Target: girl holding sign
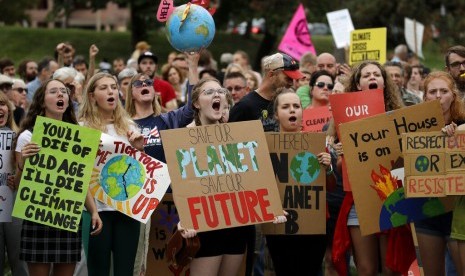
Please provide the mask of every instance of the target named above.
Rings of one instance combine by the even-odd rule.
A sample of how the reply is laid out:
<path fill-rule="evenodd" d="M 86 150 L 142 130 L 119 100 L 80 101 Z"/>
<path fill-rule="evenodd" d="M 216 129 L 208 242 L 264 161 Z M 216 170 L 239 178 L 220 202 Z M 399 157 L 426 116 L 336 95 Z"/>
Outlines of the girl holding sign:
<path fill-rule="evenodd" d="M 52 262 L 53 264 L 54 275 L 73 275 L 76 263 L 80 260 L 81 254 L 81 228 L 75 233 L 24 220 L 21 235 L 21 245 L 20 258 L 28 263 L 29 275 L 49 276 Z M 27 115 L 22 123 L 19 136 L 16 143 L 16 151 L 17 173 L 15 178 L 18 183 L 21 178 L 22 171 L 24 167 L 25 159 L 34 155 L 40 151 L 40 147 L 35 143 L 31 142 L 32 132 L 37 116 L 41 116 L 73 124 L 77 124 L 73 108 L 70 104 L 70 99 L 69 92 L 64 83 L 58 80 L 48 80 L 41 85 L 34 95 L 30 108 Z M 93 231 L 90 235 L 97 235 L 102 229 L 102 221 L 101 221 L 91 193 L 88 191 L 85 203 L 87 210 L 91 213 L 92 219 Z"/>
<path fill-rule="evenodd" d="M 140 222 L 127 216 L 122 213 L 103 203 L 98 201 L 97 206 L 99 214 L 105 226 L 102 232 L 99 236 L 91 236 L 89 242 L 88 269 L 89 275 L 96 275 L 100 276 L 109 275 L 111 256 L 113 256 L 113 267 L 114 275 L 132 275 L 133 271 L 139 236 L 140 228 Z M 113 76 L 107 73 L 96 73 L 89 81 L 85 92 L 83 96 L 83 103 L 80 114 L 79 120 L 85 126 L 96 129 L 113 136 L 122 141 L 132 145 L 136 149 L 143 150 L 143 137 L 137 130 L 136 126 L 124 109 L 121 104 L 118 97 L 119 93 L 117 83 Z"/>
<path fill-rule="evenodd" d="M 201 246 L 195 257 L 190 264 L 190 274 L 194 276 L 201 275 L 237 275 L 240 268 L 246 247 L 247 237 L 248 232 L 247 227 L 236 227 L 199 233 L 200 242 Z M 192 107 L 194 111 L 194 121 L 186 127 L 192 127 L 222 123 L 223 112 L 231 97 L 228 90 L 222 87 L 217 79 L 206 78 L 201 80 L 198 84 L 194 86 L 192 94 Z M 184 238 L 191 238 L 197 234 L 194 229 L 183 229 L 180 222 L 178 228 Z M 275 219 L 278 222 L 285 222 L 285 217 L 281 216 Z"/>
<path fill-rule="evenodd" d="M 420 255 L 425 275 L 443 275 L 445 270 L 445 253 L 448 248 L 457 271 L 457 275 L 462 275 L 463 268 L 460 264 L 459 251 L 456 241 L 450 238 L 456 238 L 460 240 L 460 235 L 455 229 L 451 234 L 451 224 L 453 229 L 457 223 L 452 223 L 452 212 L 451 212 L 421 221 L 415 222 L 415 228 L 418 240 Z M 446 127 L 442 130 L 452 136 L 457 126 L 465 123 L 465 112 L 461 98 L 456 87 L 454 79 L 447 72 L 433 72 L 427 76 L 424 83 L 425 87 L 425 92 L 423 96 L 424 101 L 440 100 L 441 106 L 446 124 Z M 460 225 L 460 220 L 456 220 Z M 465 265 L 464 261 L 461 265 Z"/>
<path fill-rule="evenodd" d="M 273 263 L 276 275 L 318 275 L 321 269 L 322 263 L 326 248 L 326 235 L 266 235 L 267 244 Z M 283 88 L 277 91 L 277 95 L 274 101 L 274 116 L 279 125 L 280 132 L 300 132 L 301 130 L 303 111 L 299 96 L 292 90 Z M 317 155 L 318 161 L 325 170 L 328 176 L 332 176 L 331 157 L 329 153 L 322 152 Z"/>
<path fill-rule="evenodd" d="M 28 275 L 26 263 L 20 260 L 19 256 L 22 224 L 22 220 L 18 218 L 12 217 L 10 222 L 0 222 L 0 247 L 1 245 L 0 251 L 4 253 L 0 255 L 0 271 L 4 271 L 5 263 L 5 250 L 8 256 L 8 261 L 13 275 L 19 275 L 24 276 Z M 9 100 L 5 93 L 0 93 L 0 129 L 3 131 L 12 131 L 17 132 L 18 130 L 15 122 L 13 113 L 14 107 L 12 103 Z M 17 188 L 14 184 L 14 176 L 10 174 L 7 170 L 4 174 L 8 173 L 8 180 L 1 185 L 2 190 L 1 194 L 8 199 L 12 205 L 15 197 Z M 13 151 L 10 155 L 3 155 L 2 160 L 4 163 L 9 162 L 12 169 L 15 167 L 14 158 L 7 160 L 7 156 L 13 157 Z M 8 198 L 3 192 L 7 192 L 12 195 Z M 4 151 L 8 150 L 4 147 L 2 147 Z M 3 169 L 9 166 L 4 165 Z M 7 215 L 11 216 L 11 211 Z M 6 211 L 4 207 L 3 214 Z"/>
<path fill-rule="evenodd" d="M 187 126 L 193 119 L 193 111 L 191 105 L 191 97 L 192 85 L 198 83 L 198 78 L 197 67 L 200 54 L 196 52 L 184 53 L 188 58 L 189 71 L 188 76 L 189 81 L 187 95 L 187 104 L 180 108 L 166 113 L 161 114 L 161 107 L 159 103 L 159 98 L 155 92 L 152 81 L 149 77 L 141 73 L 137 74 L 131 79 L 126 98 L 126 110 L 139 127 L 140 131 L 144 137 L 144 151 L 152 157 L 166 164 L 166 160 L 160 134 L 161 130 L 173 129 Z M 139 270 L 139 266 L 143 270 L 146 265 L 150 227 L 150 219 L 145 225 L 141 225 L 138 250 L 136 260 L 136 266 L 135 271 Z"/>
<path fill-rule="evenodd" d="M 347 192 L 343 202 L 337 223 L 333 243 L 333 260 L 337 269 L 340 274 L 346 272 L 344 268 L 346 261 L 345 251 L 348 250 L 351 242 L 356 265 L 359 275 L 377 275 L 379 267 L 379 259 L 382 263 L 383 275 L 398 275 L 386 266 L 386 255 L 388 243 L 388 235 L 384 234 L 375 234 L 364 236 L 361 235 L 360 225 L 351 193 Z M 359 64 L 353 70 L 347 81 L 345 88 L 345 92 L 353 92 L 370 90 L 375 89 L 382 89 L 384 96 L 385 110 L 389 111 L 401 108 L 403 105 L 396 86 L 387 74 L 384 68 L 377 61 L 364 61 Z M 342 155 L 342 146 L 339 142 L 337 146 L 338 155 Z"/>

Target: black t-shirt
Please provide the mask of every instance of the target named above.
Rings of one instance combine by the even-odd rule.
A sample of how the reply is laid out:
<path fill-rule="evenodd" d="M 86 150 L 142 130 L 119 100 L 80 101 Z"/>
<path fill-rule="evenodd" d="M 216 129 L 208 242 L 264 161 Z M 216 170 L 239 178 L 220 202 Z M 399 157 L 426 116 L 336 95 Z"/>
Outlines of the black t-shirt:
<path fill-rule="evenodd" d="M 230 112 L 229 122 L 237 122 L 244 121 L 255 120 L 259 119 L 262 123 L 265 132 L 275 131 L 279 131 L 279 126 L 274 118 L 273 102 L 266 99 L 260 96 L 256 91 L 252 91 L 242 98 L 238 103 L 234 105 Z"/>
<path fill-rule="evenodd" d="M 165 152 L 164 154 L 163 146 L 160 135 L 160 131 L 163 130 L 170 129 L 160 116 L 155 116 L 151 115 L 145 118 L 134 120 L 140 128 L 141 133 L 144 137 L 144 152 L 162 162 L 166 163 Z"/>
<path fill-rule="evenodd" d="M 14 112 L 13 111 L 14 117 L 15 124 L 19 126 L 21 121 L 24 116 L 25 112 L 23 108 L 18 106 L 16 106 Z"/>

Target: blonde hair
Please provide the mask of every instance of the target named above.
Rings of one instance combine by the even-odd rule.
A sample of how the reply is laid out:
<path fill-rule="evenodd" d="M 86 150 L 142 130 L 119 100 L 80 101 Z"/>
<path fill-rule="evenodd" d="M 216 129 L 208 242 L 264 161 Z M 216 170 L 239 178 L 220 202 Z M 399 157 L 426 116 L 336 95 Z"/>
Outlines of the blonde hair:
<path fill-rule="evenodd" d="M 127 113 L 128 113 L 130 117 L 134 117 L 136 115 L 136 111 L 134 102 L 132 94 L 132 84 L 137 80 L 138 80 L 143 76 L 147 77 L 146 78 L 146 79 L 150 79 L 150 77 L 144 74 L 140 73 L 138 73 L 131 78 L 129 87 L 128 88 L 126 98 L 125 109 Z M 160 103 L 159 103 L 157 94 L 155 93 L 152 103 L 153 116 L 159 116 L 161 113 L 161 108 L 162 110 Z"/>
<path fill-rule="evenodd" d="M 107 123 L 103 121 L 99 111 L 99 107 L 97 105 L 95 101 L 91 101 L 91 97 L 89 95 L 94 92 L 98 81 L 104 78 L 109 78 L 115 81 L 115 84 L 118 85 L 116 79 L 110 74 L 101 72 L 94 75 L 89 81 L 83 94 L 83 102 L 79 114 L 78 120 L 84 123 L 85 126 L 99 130 L 103 132 L 107 131 L 106 127 Z M 114 99 L 117 101 L 115 110 L 113 112 L 114 126 L 116 131 L 118 135 L 126 135 L 130 128 L 135 125 L 127 113 L 122 106 L 118 98 Z M 118 93 L 114 94 L 117 98 Z"/>
<path fill-rule="evenodd" d="M 424 81 L 424 87 L 425 87 L 424 91 L 423 100 L 426 101 L 427 91 L 429 85 L 431 81 L 435 79 L 439 79 L 444 80 L 447 84 L 449 89 L 452 91 L 454 99 L 450 107 L 450 117 L 451 121 L 456 122 L 465 119 L 465 109 L 457 88 L 456 84 L 452 76 L 448 73 L 441 71 L 436 71 L 428 74 Z M 448 123 L 450 122 L 445 122 Z"/>
<path fill-rule="evenodd" d="M 0 93 L 0 104 L 5 104 L 8 108 L 8 117 L 5 126 L 6 127 L 10 128 L 13 131 L 17 133 L 18 129 L 18 128 L 14 120 L 14 107 L 12 103 L 9 100 L 6 94 L 4 93 Z"/>

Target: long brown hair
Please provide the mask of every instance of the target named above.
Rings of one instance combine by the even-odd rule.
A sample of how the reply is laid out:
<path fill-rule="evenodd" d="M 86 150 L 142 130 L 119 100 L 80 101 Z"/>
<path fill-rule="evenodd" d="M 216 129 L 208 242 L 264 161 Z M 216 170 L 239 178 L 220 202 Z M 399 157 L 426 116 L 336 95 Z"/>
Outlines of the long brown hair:
<path fill-rule="evenodd" d="M 426 101 L 426 98 L 428 87 L 432 80 L 436 79 L 440 79 L 444 80 L 447 84 L 449 89 L 452 91 L 454 99 L 450 107 L 450 117 L 451 121 L 456 122 L 465 119 L 465 109 L 457 88 L 456 84 L 452 76 L 448 73 L 441 71 L 436 71 L 428 74 L 424 81 L 424 87 L 425 87 L 424 91 L 423 100 Z"/>
<path fill-rule="evenodd" d="M 35 124 L 37 116 L 45 116 L 45 96 L 48 84 L 53 81 L 61 83 L 65 86 L 65 85 L 62 81 L 58 80 L 49 79 L 42 84 L 37 90 L 34 95 L 29 109 L 27 114 L 23 120 L 21 124 L 20 129 L 18 133 L 21 133 L 26 130 L 31 130 Z M 68 105 L 62 117 L 62 121 L 73 124 L 77 124 L 76 116 L 75 115 L 74 110 L 71 99 L 68 92 L 68 99 L 69 97 Z"/>
<path fill-rule="evenodd" d="M 147 75 L 142 73 L 138 73 L 131 78 L 129 87 L 128 88 L 126 98 L 125 108 L 130 117 L 134 117 L 136 115 L 136 111 L 134 102 L 132 94 L 132 86 L 135 81 L 140 79 L 144 75 L 146 79 L 150 79 L 151 78 Z M 154 98 L 152 102 L 153 116 L 157 116 L 161 114 L 161 108 L 162 110 L 160 103 L 159 103 L 157 94 L 155 92 L 155 94 Z"/>
<path fill-rule="evenodd" d="M 385 108 L 386 111 L 394 110 L 403 107 L 403 104 L 399 94 L 398 88 L 387 74 L 383 66 L 377 62 L 368 60 L 360 63 L 352 70 L 352 73 L 349 77 L 345 86 L 345 92 L 352 92 L 359 91 L 358 86 L 360 82 L 361 74 L 362 69 L 369 65 L 373 65 L 377 66 L 380 70 L 384 81 L 384 87 L 383 92 L 384 96 Z"/>

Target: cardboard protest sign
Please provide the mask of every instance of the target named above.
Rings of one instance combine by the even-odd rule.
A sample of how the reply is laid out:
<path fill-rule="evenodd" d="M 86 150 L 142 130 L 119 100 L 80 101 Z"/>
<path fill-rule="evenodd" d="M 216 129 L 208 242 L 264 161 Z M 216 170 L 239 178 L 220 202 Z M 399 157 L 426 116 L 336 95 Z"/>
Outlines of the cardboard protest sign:
<path fill-rule="evenodd" d="M 7 130 L 3 130 L 5 131 L 0 131 L 0 222 L 12 222 L 12 211 L 14 200 L 13 191 L 8 186 L 8 176 L 9 176 L 14 174 L 14 167 L 13 162 L 14 158 L 14 153 L 13 142 L 15 138 L 15 132 Z"/>
<path fill-rule="evenodd" d="M 343 9 L 337 11 L 329 12 L 326 14 L 333 38 L 338 49 L 350 46 L 350 34 L 354 29 L 350 14 L 348 9 Z"/>
<path fill-rule="evenodd" d="M 424 25 L 416 21 L 406 17 L 404 20 L 404 33 L 406 42 L 410 50 L 411 50 L 418 56 L 422 58 L 425 58 L 423 57 L 422 48 L 424 28 Z"/>
<path fill-rule="evenodd" d="M 309 109 L 309 107 L 303 111 L 302 131 L 307 132 L 322 132 L 323 127 L 327 124 L 332 117 L 332 113 L 329 109 L 329 106 L 325 106 L 319 107 Z"/>
<path fill-rule="evenodd" d="M 178 214 L 174 203 L 172 194 L 166 193 L 159 205 L 152 215 L 149 239 L 149 248 L 147 258 L 147 268 L 146 275 L 158 275 L 162 276 L 179 275 L 183 275 L 188 272 L 188 267 L 182 267 L 176 268 L 172 265 L 169 265 L 167 261 L 167 256 L 166 245 L 174 232 L 177 228 L 176 226 L 179 221 Z"/>
<path fill-rule="evenodd" d="M 295 59 L 299 60 L 305 53 L 310 52 L 316 55 L 316 52 L 309 33 L 308 26 L 303 5 L 300 4 L 293 17 L 277 49 L 289 55 Z"/>
<path fill-rule="evenodd" d="M 319 164 L 317 155 L 325 150 L 326 137 L 324 133 L 269 133 L 265 135 L 267 140 L 275 176 L 278 182 L 278 186 L 283 208 L 288 214 L 286 223 L 280 224 L 274 224 L 270 223 L 261 225 L 262 229 L 265 234 L 326 234 L 326 170 Z"/>
<path fill-rule="evenodd" d="M 386 54 L 387 32 L 387 28 L 375 28 L 371 29 L 365 29 L 355 30 L 351 32 L 350 49 L 350 57 L 349 61 L 350 65 L 353 65 L 366 60 L 371 60 L 379 62 L 380 64 L 384 64 L 386 61 Z"/>
<path fill-rule="evenodd" d="M 444 213 L 446 208 L 437 198 L 405 198 L 404 188 L 401 183 L 403 178 L 403 162 L 401 148 L 401 133 L 421 132 L 439 130 L 445 125 L 439 101 L 433 101 L 399 109 L 385 114 L 381 114 L 361 120 L 342 124 L 340 128 L 341 138 L 347 163 L 349 178 L 355 202 L 355 206 L 360 224 L 362 235 L 367 235 Z"/>
<path fill-rule="evenodd" d="M 373 90 L 351 93 L 337 94 L 333 94 L 329 96 L 330 103 L 334 120 L 339 138 L 339 126 L 340 124 L 368 117 L 385 112 L 385 108 L 383 91 L 380 89 Z M 350 182 L 348 177 L 345 156 L 342 156 L 342 162 L 343 185 L 344 191 L 351 191 Z"/>
<path fill-rule="evenodd" d="M 405 191 L 406 197 L 442 197 L 448 195 L 465 195 L 465 131 L 457 131 L 454 136 L 448 136 L 441 132 L 413 133 L 403 134 L 402 139 L 404 152 L 405 166 Z"/>
<path fill-rule="evenodd" d="M 199 232 L 261 223 L 273 221 L 274 217 L 282 214 L 282 208 L 265 137 L 261 121 L 247 121 L 247 122 L 210 125 L 172 130 L 161 131 L 166 159 L 169 164 L 169 171 L 172 181 L 173 194 L 176 205 L 183 227 L 195 229 Z"/>
<path fill-rule="evenodd" d="M 79 225 L 93 165 L 99 144 L 100 135 L 99 131 L 42 117 L 37 117 L 32 137 L 32 141 L 38 144 L 41 148 L 39 153 L 26 159 L 19 188 L 17 193 L 15 205 L 13 211 L 13 216 L 57 228 L 74 232 L 78 231 Z"/>
<path fill-rule="evenodd" d="M 141 222 L 146 223 L 148 219 L 156 208 L 170 184 L 170 179 L 167 167 L 163 162 L 159 161 L 140 151 L 122 141 L 120 141 L 109 135 L 102 133 L 101 137 L 102 145 L 98 152 L 95 160 L 94 169 L 90 185 L 91 193 L 96 199 Z"/>

